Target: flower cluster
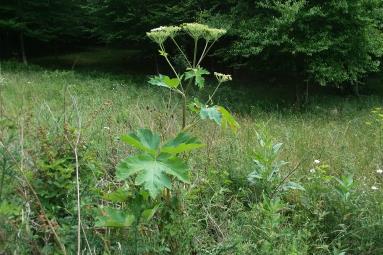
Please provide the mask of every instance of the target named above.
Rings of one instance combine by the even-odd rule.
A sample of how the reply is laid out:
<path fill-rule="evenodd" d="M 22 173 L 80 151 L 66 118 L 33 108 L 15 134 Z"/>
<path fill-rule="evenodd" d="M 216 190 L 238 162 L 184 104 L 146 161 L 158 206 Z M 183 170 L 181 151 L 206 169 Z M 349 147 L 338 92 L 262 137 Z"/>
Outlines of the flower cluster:
<path fill-rule="evenodd" d="M 187 32 L 190 36 L 197 40 L 201 38 L 203 38 L 208 41 L 216 40 L 223 36 L 226 32 L 226 30 L 222 29 L 212 28 L 206 25 L 201 24 L 197 23 L 185 23 L 182 25 L 182 29 Z"/>
<path fill-rule="evenodd" d="M 197 23 L 185 23 L 180 26 L 182 27 L 174 26 L 161 26 L 157 28 L 152 29 L 151 31 L 146 33 L 149 38 L 155 42 L 159 44 L 164 43 L 166 39 L 170 38 L 174 38 L 180 30 L 184 31 L 196 40 L 203 38 L 207 41 L 213 41 L 217 40 L 225 34 L 226 30 L 222 29 L 212 28 L 206 25 L 201 24 Z"/>
<path fill-rule="evenodd" d="M 214 72 L 214 74 L 220 84 L 221 83 L 228 81 L 232 81 L 232 79 L 231 75 L 227 74 L 217 73 L 219 72 Z"/>
<path fill-rule="evenodd" d="M 160 27 L 152 29 L 151 31 L 146 33 L 146 34 L 150 39 L 159 44 L 163 44 L 167 38 L 174 38 L 181 29 L 180 27 L 174 26 L 160 26 Z"/>

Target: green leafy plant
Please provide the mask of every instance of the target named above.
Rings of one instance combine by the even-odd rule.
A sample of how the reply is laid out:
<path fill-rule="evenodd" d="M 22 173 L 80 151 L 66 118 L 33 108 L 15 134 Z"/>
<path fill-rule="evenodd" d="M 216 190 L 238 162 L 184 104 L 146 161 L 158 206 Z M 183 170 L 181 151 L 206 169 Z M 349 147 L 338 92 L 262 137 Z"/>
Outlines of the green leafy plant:
<path fill-rule="evenodd" d="M 283 167 L 289 163 L 278 159 L 283 143 L 274 143 L 268 134 L 263 135 L 257 132 L 258 148 L 254 152 L 254 170 L 248 176 L 248 180 L 250 184 L 256 187 L 259 192 L 272 196 L 278 191 L 297 190 L 304 190 L 304 187 L 300 184 L 295 182 L 289 181 L 289 177 L 292 173 L 283 178 L 281 171 L 282 167 Z"/>
<path fill-rule="evenodd" d="M 179 133 L 176 137 L 165 142 L 161 143 L 160 135 L 155 133 L 148 129 L 140 129 L 135 132 L 122 136 L 121 140 L 127 144 L 139 150 L 140 154 L 129 156 L 123 160 L 117 165 L 116 175 L 117 179 L 124 182 L 128 186 L 134 176 L 134 187 L 126 189 L 120 188 L 113 192 L 104 195 L 104 199 L 120 205 L 118 206 L 109 206 L 101 209 L 96 225 L 98 227 L 125 228 L 130 227 L 134 227 L 135 245 L 135 254 L 138 254 L 138 230 L 140 224 L 149 222 L 164 203 L 165 216 L 167 210 L 171 210 L 169 198 L 169 192 L 172 188 L 172 182 L 178 181 L 189 184 L 188 166 L 179 155 L 183 153 L 197 149 L 204 145 L 197 139 L 184 132 Z"/>
<path fill-rule="evenodd" d="M 353 175 L 351 174 L 347 175 L 343 175 L 339 178 L 335 178 L 336 182 L 335 188 L 337 192 L 345 203 L 349 198 L 351 194 L 351 192 L 354 186 Z"/>

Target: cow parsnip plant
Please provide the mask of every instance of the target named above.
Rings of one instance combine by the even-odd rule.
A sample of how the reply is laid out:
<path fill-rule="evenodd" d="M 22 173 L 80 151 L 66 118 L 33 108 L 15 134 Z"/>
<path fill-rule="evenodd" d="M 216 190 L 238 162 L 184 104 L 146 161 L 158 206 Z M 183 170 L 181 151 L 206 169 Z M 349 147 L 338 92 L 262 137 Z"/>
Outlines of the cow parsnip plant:
<path fill-rule="evenodd" d="M 188 182 L 187 165 L 179 156 L 182 153 L 199 148 L 203 145 L 196 138 L 189 135 L 185 131 L 188 127 L 192 126 L 197 122 L 193 122 L 188 126 L 186 126 L 186 113 L 188 102 L 188 92 L 191 86 L 195 86 L 201 90 L 205 88 L 205 78 L 210 72 L 200 66 L 201 63 L 217 40 L 227 32 L 222 29 L 212 28 L 206 25 L 195 23 L 187 23 L 180 26 L 162 26 L 151 30 L 146 35 L 152 40 L 159 45 L 159 51 L 169 65 L 175 77 L 170 77 L 162 74 L 152 77 L 149 81 L 150 84 L 167 88 L 180 95 L 183 99 L 182 110 L 182 132 L 178 134 L 175 138 L 161 145 L 160 142 L 160 136 L 147 129 L 141 129 L 134 133 L 122 137 L 122 141 L 143 152 L 138 155 L 128 157 L 122 161 L 117 168 L 117 178 L 121 180 L 126 180 L 135 175 L 135 184 L 147 191 L 152 199 L 156 199 L 164 190 L 171 189 L 171 184 L 172 180 L 177 180 L 183 182 Z M 215 89 L 206 102 L 202 103 L 196 97 L 188 106 L 201 120 L 208 119 L 215 121 L 219 125 L 225 127 L 229 127 L 234 131 L 238 130 L 239 125 L 229 112 L 224 107 L 213 104 L 213 98 L 222 84 L 232 80 L 231 75 L 214 72 L 217 82 Z M 173 65 L 165 48 L 165 41 L 171 40 L 184 58 L 188 64 L 188 66 L 183 73 L 178 73 Z M 191 37 L 194 42 L 194 46 L 193 58 L 189 59 L 176 40 L 176 36 L 181 35 L 182 32 Z M 201 40 L 205 42 L 202 52 L 198 55 L 198 44 Z"/>
<path fill-rule="evenodd" d="M 232 80 L 231 75 L 214 72 L 217 83 L 212 93 L 206 96 L 207 100 L 203 103 L 197 98 L 191 100 L 189 96 L 192 85 L 202 91 L 205 87 L 205 78 L 211 72 L 199 66 L 217 40 L 227 32 L 223 30 L 196 23 L 187 23 L 180 26 L 159 27 L 147 33 L 149 38 L 158 44 L 160 54 L 166 61 L 172 71 L 172 76 L 160 74 L 149 79 L 149 84 L 164 87 L 180 95 L 182 102 L 182 127 L 179 134 L 175 138 L 162 142 L 159 134 L 155 133 L 148 129 L 140 129 L 135 132 L 121 137 L 122 141 L 140 151 L 138 154 L 128 156 L 117 165 L 116 176 L 126 187 L 133 182 L 134 186 L 127 189 L 120 188 L 113 192 L 105 195 L 104 199 L 116 204 L 102 208 L 96 227 L 124 228 L 133 227 L 136 237 L 140 224 L 150 221 L 156 215 L 167 219 L 170 211 L 177 207 L 172 206 L 170 196 L 177 197 L 177 192 L 170 194 L 174 182 L 189 183 L 188 166 L 181 156 L 184 153 L 200 148 L 204 145 L 195 137 L 185 132 L 199 122 L 198 120 L 211 120 L 223 127 L 230 127 L 234 132 L 238 130 L 239 125 L 230 113 L 222 106 L 214 104 L 213 98 L 222 84 Z M 165 42 L 171 40 L 184 58 L 188 65 L 182 73 L 177 72 L 165 47 Z M 182 34 L 192 38 L 194 45 L 193 56 L 190 60 L 176 41 L 176 37 Z M 195 114 L 195 118 L 188 125 L 186 121 L 187 107 Z M 198 43 L 204 41 L 203 50 L 198 54 Z M 140 253 L 136 242 L 135 254 Z"/>

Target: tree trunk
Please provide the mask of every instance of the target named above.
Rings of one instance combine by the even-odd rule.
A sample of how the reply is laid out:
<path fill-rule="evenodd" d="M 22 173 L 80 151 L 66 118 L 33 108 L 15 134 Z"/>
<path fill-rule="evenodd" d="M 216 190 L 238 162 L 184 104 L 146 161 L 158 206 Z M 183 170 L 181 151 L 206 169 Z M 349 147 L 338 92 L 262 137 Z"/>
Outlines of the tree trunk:
<path fill-rule="evenodd" d="M 25 48 L 24 37 L 23 32 L 20 32 L 19 38 L 20 40 L 20 49 L 22 57 L 23 62 L 26 66 L 28 64 L 26 54 Z"/>

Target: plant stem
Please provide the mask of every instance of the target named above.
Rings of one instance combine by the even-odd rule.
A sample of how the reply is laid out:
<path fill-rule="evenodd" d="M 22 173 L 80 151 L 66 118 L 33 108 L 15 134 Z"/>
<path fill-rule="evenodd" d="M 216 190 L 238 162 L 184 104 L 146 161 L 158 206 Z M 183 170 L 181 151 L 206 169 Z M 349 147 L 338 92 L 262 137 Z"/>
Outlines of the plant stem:
<path fill-rule="evenodd" d="M 192 66 L 189 60 L 184 52 L 174 38 L 171 38 L 174 43 L 187 62 L 190 68 L 191 66 L 192 68 Z"/>
<path fill-rule="evenodd" d="M 135 249 L 135 253 L 136 255 L 140 254 L 138 252 L 138 230 L 140 222 L 140 217 L 138 217 L 137 222 L 135 225 L 134 231 L 134 235 Z"/>
<path fill-rule="evenodd" d="M 81 253 L 81 214 L 80 193 L 79 168 L 78 149 L 77 145 L 76 144 L 74 151 L 76 164 L 76 182 L 77 202 L 77 210 L 78 214 L 77 231 L 77 254 L 80 255 Z"/>
<path fill-rule="evenodd" d="M 179 80 L 179 76 L 177 72 L 174 67 L 170 61 L 167 56 L 166 50 L 163 44 L 162 45 L 161 43 L 160 48 L 163 52 L 164 54 L 161 55 L 165 58 L 165 59 L 175 75 Z"/>
<path fill-rule="evenodd" d="M 187 100 L 186 95 L 183 95 L 183 99 L 182 112 L 182 129 L 184 129 L 186 125 L 186 112 Z"/>
<path fill-rule="evenodd" d="M 72 101 L 77 114 L 77 121 L 78 129 L 75 142 L 74 142 L 73 146 L 72 146 L 75 158 L 76 183 L 77 209 L 77 255 L 81 255 L 81 207 L 80 186 L 80 176 L 79 169 L 80 167 L 78 153 L 78 148 L 80 143 L 81 133 L 81 120 L 78 107 L 77 101 L 72 95 Z M 69 143 L 70 143 L 68 137 L 66 137 Z"/>
<path fill-rule="evenodd" d="M 202 53 L 197 64 L 197 66 L 200 64 L 204 56 L 207 49 L 208 43 L 210 41 L 206 40 L 204 48 Z"/>
<path fill-rule="evenodd" d="M 194 49 L 193 64 L 192 68 L 195 68 L 196 66 L 196 61 L 198 46 L 198 39 L 194 39 Z"/>
<path fill-rule="evenodd" d="M 183 100 L 182 109 L 182 127 L 183 129 L 186 125 L 186 109 L 187 99 L 185 91 L 183 88 L 181 80 L 173 65 L 171 63 L 166 54 L 165 48 L 161 43 L 160 47 L 161 49 L 165 54 L 163 54 L 164 57 L 167 62 L 171 68 L 173 72 L 176 76 L 177 78 L 180 82 L 180 87 L 182 91 L 181 91 L 177 89 L 173 90 L 175 91 L 181 95 Z"/>
<path fill-rule="evenodd" d="M 197 62 L 197 66 L 200 65 L 201 61 L 203 60 L 210 50 L 217 40 L 214 40 L 216 41 L 212 41 L 214 42 L 212 43 L 201 57 L 198 63 Z"/>
<path fill-rule="evenodd" d="M 211 102 L 214 96 L 222 83 L 223 82 L 219 82 L 217 86 L 213 92 L 214 93 L 210 96 L 209 97 L 208 101 L 204 104 L 206 105 L 210 102 Z"/>

